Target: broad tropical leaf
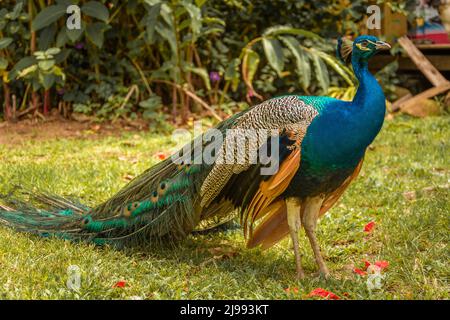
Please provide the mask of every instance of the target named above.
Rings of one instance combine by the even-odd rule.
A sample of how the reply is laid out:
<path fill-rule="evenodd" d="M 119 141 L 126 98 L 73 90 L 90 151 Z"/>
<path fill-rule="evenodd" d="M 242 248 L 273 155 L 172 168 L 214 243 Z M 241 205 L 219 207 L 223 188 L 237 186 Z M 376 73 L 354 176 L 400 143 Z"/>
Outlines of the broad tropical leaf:
<path fill-rule="evenodd" d="M 300 83 L 305 91 L 310 85 L 311 81 L 311 70 L 309 58 L 308 53 L 304 50 L 302 48 L 297 39 L 291 36 L 279 36 L 280 39 L 286 46 L 290 51 L 294 57 L 296 62 L 297 72 L 299 79 Z"/>
<path fill-rule="evenodd" d="M 315 74 L 320 86 L 325 94 L 326 92 L 327 94 L 329 86 L 330 82 L 328 71 L 326 66 L 322 59 L 317 55 L 312 55 L 312 58 L 314 66 Z"/>
<path fill-rule="evenodd" d="M 262 40 L 265 54 L 270 66 L 275 70 L 280 77 L 282 72 L 284 68 L 284 58 L 282 50 L 280 43 L 277 39 L 263 38 Z"/>
<path fill-rule="evenodd" d="M 201 77 L 207 89 L 210 90 L 211 88 L 211 86 L 209 76 L 207 71 L 203 68 L 199 68 L 187 66 L 185 66 L 185 69 Z"/>
<path fill-rule="evenodd" d="M 284 34 L 288 34 L 304 36 L 310 38 L 320 39 L 322 38 L 315 33 L 302 29 L 295 28 L 287 26 L 274 26 L 276 27 L 267 28 L 263 34 L 263 37 L 275 36 L 277 35 Z"/>
<path fill-rule="evenodd" d="M 252 89 L 253 89 L 253 85 L 252 84 L 254 76 L 256 73 L 260 60 L 260 58 L 258 54 L 254 51 L 250 49 L 246 49 L 246 51 L 243 60 L 243 77 L 246 84 Z"/>

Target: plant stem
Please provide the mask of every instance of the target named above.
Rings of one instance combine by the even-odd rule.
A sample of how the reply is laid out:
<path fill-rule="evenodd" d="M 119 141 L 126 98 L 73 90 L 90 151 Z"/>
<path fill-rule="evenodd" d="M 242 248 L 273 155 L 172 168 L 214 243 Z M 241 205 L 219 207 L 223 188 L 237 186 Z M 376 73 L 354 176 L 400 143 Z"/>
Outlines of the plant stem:
<path fill-rule="evenodd" d="M 4 97 L 5 101 L 4 108 L 4 118 L 7 122 L 10 118 L 11 114 L 11 106 L 10 93 L 10 89 L 8 85 L 4 82 L 3 81 Z"/>
<path fill-rule="evenodd" d="M 222 121 L 223 119 L 214 111 L 215 110 L 194 93 L 190 91 L 175 83 L 165 80 L 154 79 L 149 81 L 157 83 L 162 83 L 170 85 L 176 89 L 178 89 L 184 92 L 185 94 L 198 103 L 212 114 L 212 116 L 216 118 L 217 120 Z"/>
<path fill-rule="evenodd" d="M 173 123 L 176 123 L 177 109 L 177 87 L 175 86 L 173 86 L 172 93 L 172 111 Z"/>
<path fill-rule="evenodd" d="M 50 89 L 46 89 L 44 92 L 44 97 L 43 114 L 45 116 L 47 116 L 49 112 L 51 106 L 50 105 Z"/>

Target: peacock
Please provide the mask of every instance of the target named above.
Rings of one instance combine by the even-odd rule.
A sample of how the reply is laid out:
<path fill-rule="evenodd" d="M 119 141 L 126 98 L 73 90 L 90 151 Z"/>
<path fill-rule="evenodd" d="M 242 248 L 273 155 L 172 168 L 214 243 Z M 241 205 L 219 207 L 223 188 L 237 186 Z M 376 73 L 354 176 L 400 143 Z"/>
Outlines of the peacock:
<path fill-rule="evenodd" d="M 362 35 L 352 41 L 346 38 L 338 39 L 337 57 L 351 64 L 359 85 L 353 101 L 344 101 L 324 96 L 283 95 L 270 99 L 232 116 L 196 138 L 173 157 L 163 160 L 137 177 L 111 198 L 95 207 L 88 207 L 76 200 L 50 194 L 23 191 L 20 196 L 6 195 L 0 208 L 0 223 L 16 230 L 51 238 L 55 237 L 75 241 L 82 241 L 121 248 L 129 246 L 160 245 L 179 242 L 201 226 L 228 220 L 238 214 L 248 248 L 260 247 L 266 250 L 290 235 L 292 241 L 298 278 L 304 278 L 299 245 L 299 231 L 302 226 L 311 245 L 320 273 L 328 277 L 329 271 L 322 256 L 316 234 L 317 220 L 333 206 L 360 171 L 366 150 L 380 131 L 385 117 L 385 96 L 375 77 L 368 70 L 368 60 L 380 50 L 390 49 L 390 45 L 373 36 Z M 200 159 L 204 153 L 194 152 L 197 148 L 210 151 L 211 161 Z M 254 133 L 247 139 L 234 139 L 245 132 Z M 255 153 L 245 152 L 238 160 L 236 153 L 243 151 L 259 151 Z M 266 153 L 258 153 L 265 148 Z"/>

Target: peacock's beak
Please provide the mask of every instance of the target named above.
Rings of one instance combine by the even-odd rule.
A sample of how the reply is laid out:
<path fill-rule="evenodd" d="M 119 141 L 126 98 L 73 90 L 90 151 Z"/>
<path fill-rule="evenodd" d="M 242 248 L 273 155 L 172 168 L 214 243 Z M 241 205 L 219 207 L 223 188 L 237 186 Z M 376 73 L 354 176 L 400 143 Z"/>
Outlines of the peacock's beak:
<path fill-rule="evenodd" d="M 387 50 L 391 49 L 391 45 L 389 43 L 382 41 L 377 41 L 375 46 L 376 50 Z"/>

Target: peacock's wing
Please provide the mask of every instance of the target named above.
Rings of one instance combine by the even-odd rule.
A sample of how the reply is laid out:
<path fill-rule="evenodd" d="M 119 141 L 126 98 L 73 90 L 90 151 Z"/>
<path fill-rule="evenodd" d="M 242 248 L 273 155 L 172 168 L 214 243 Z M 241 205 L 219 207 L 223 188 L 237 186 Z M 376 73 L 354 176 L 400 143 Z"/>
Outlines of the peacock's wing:
<path fill-rule="evenodd" d="M 289 234 L 289 228 L 287 220 L 286 207 L 283 201 L 279 200 L 270 205 L 262 212 L 261 216 L 265 216 L 260 223 L 256 226 L 255 230 L 248 239 L 247 246 L 250 248 L 261 245 L 262 249 L 266 249 L 272 246 L 284 238 Z M 347 177 L 340 186 L 331 192 L 325 195 L 325 199 L 320 210 L 320 215 L 325 214 L 339 199 L 350 184 L 358 175 L 362 166 L 363 158 L 358 164 L 352 173 L 352 174 Z M 300 207 L 303 203 L 299 203 Z"/>
<path fill-rule="evenodd" d="M 243 134 L 253 131 L 266 130 L 262 135 L 256 133 L 253 139 L 235 141 L 236 135 L 227 133 L 218 155 L 217 160 L 230 150 L 244 150 L 244 159 L 233 158 L 229 161 L 216 161 L 200 188 L 201 206 L 207 210 L 212 206 L 219 206 L 229 202 L 240 208 L 241 218 L 245 234 L 251 236 L 255 221 L 265 216 L 272 216 L 284 208 L 279 198 L 287 188 L 300 166 L 301 143 L 308 127 L 318 113 L 314 107 L 307 104 L 297 96 L 285 96 L 266 101 L 254 107 L 239 117 L 232 129 Z M 274 144 L 278 155 L 278 171 L 272 175 L 261 175 L 261 169 L 265 167 L 260 158 L 256 159 L 250 155 L 256 150 L 260 150 L 264 145 L 270 150 Z"/>
<path fill-rule="evenodd" d="M 347 177 L 344 181 L 338 188 L 326 195 L 325 199 L 320 210 L 319 216 L 320 215 L 321 216 L 327 212 L 339 199 L 343 194 L 353 180 L 358 176 L 363 164 L 363 158 L 362 158 L 351 175 Z"/>

